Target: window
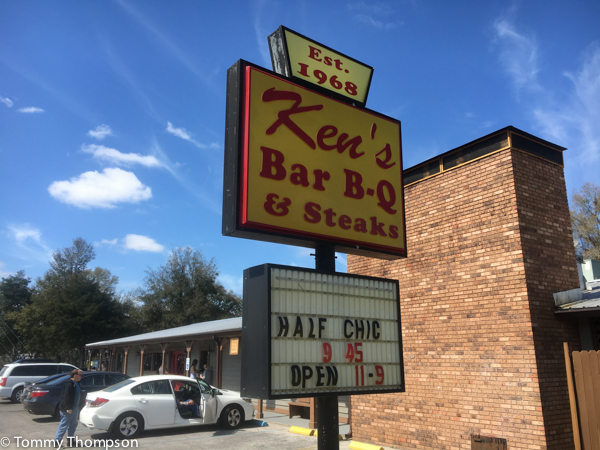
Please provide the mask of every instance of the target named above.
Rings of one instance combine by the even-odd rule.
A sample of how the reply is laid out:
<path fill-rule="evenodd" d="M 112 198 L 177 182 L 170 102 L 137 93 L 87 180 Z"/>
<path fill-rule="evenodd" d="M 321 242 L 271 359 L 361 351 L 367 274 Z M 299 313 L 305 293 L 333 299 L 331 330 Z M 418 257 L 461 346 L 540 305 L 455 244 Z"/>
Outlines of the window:
<path fill-rule="evenodd" d="M 107 374 L 105 375 L 106 379 L 105 383 L 109 386 L 120 382 L 129 378 L 125 375 Z"/>
<path fill-rule="evenodd" d="M 153 370 L 157 370 L 161 367 L 162 363 L 162 353 L 154 353 L 153 356 Z"/>
<path fill-rule="evenodd" d="M 60 385 L 70 379 L 70 376 L 68 375 L 64 375 L 57 377 L 46 383 L 48 385 Z"/>
<path fill-rule="evenodd" d="M 10 374 L 10 376 L 34 376 L 33 371 L 34 366 L 16 366 Z"/>
<path fill-rule="evenodd" d="M 211 387 L 205 382 L 202 380 L 198 380 L 198 383 L 200 386 L 202 393 L 204 393 L 212 391 Z"/>
<path fill-rule="evenodd" d="M 137 385 L 130 390 L 133 395 L 151 395 L 172 394 L 169 384 L 167 380 L 156 380 Z"/>
<path fill-rule="evenodd" d="M 59 368 L 59 373 L 70 373 L 73 369 L 74 371 L 74 367 L 66 365 L 60 365 Z"/>
<path fill-rule="evenodd" d="M 199 405 L 200 400 L 200 396 L 201 390 L 198 384 L 193 382 L 189 383 L 188 382 L 172 381 L 171 383 L 177 399 L 178 401 L 192 399 Z M 201 391 L 204 392 L 204 389 Z"/>
<path fill-rule="evenodd" d="M 144 353 L 143 358 L 143 370 L 148 371 L 152 370 L 152 354 L 150 353 Z"/>
<path fill-rule="evenodd" d="M 96 374 L 94 375 L 87 376 L 82 378 L 79 385 L 83 386 L 100 386 L 104 385 L 104 375 L 100 374 Z"/>
<path fill-rule="evenodd" d="M 17 376 L 46 377 L 57 373 L 57 365 L 33 365 L 28 365 L 18 366 L 14 368 L 10 375 L 13 376 Z"/>
<path fill-rule="evenodd" d="M 113 392 L 118 390 L 128 385 L 132 384 L 136 381 L 132 379 L 126 379 L 119 383 L 104 389 L 105 392 Z"/>
<path fill-rule="evenodd" d="M 562 166 L 563 162 L 562 152 L 551 148 L 529 139 L 523 137 L 512 132 L 512 145 L 513 147 L 555 163 Z"/>
<path fill-rule="evenodd" d="M 35 376 L 41 376 L 46 377 L 58 373 L 58 367 L 55 365 L 37 365 L 33 366 L 35 370 L 34 369 Z"/>

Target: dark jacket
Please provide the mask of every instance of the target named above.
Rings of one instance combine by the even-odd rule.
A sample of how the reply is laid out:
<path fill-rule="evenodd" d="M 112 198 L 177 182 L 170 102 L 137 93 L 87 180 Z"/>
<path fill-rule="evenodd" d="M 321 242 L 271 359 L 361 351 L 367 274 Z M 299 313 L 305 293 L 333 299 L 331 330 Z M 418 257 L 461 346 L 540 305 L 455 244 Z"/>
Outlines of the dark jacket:
<path fill-rule="evenodd" d="M 65 412 L 68 410 L 73 410 L 76 391 L 75 383 L 73 379 L 69 379 L 64 385 L 62 390 L 60 399 L 59 410 Z M 80 395 L 81 398 L 81 392 Z"/>

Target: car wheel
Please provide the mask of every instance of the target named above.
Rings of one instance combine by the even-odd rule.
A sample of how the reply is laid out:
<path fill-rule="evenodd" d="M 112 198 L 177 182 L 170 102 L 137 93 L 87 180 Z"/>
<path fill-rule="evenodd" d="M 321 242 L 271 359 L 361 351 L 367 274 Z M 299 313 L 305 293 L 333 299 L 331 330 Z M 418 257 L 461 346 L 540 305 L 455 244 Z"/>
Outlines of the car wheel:
<path fill-rule="evenodd" d="M 53 418 L 56 420 L 60 420 L 61 416 L 60 415 L 60 411 L 59 406 L 61 405 L 57 405 L 57 406 L 53 414 Z"/>
<path fill-rule="evenodd" d="M 11 401 L 14 403 L 19 403 L 22 401 L 23 387 L 19 387 L 13 391 L 11 398 Z"/>
<path fill-rule="evenodd" d="M 223 411 L 221 415 L 221 425 L 227 428 L 233 429 L 239 427 L 244 420 L 244 412 L 242 408 L 238 405 L 228 405 Z"/>
<path fill-rule="evenodd" d="M 143 431 L 144 425 L 143 419 L 141 415 L 135 412 L 128 413 L 125 413 L 119 416 L 115 421 L 113 427 L 113 433 L 123 439 L 129 439 L 136 438 Z"/>

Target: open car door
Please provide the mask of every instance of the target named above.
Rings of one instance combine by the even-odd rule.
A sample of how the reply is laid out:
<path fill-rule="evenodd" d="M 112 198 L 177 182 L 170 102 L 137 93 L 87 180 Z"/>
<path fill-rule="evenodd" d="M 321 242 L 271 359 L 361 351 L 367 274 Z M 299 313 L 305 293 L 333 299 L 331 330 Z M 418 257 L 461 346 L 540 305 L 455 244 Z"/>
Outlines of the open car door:
<path fill-rule="evenodd" d="M 177 411 L 175 417 L 175 425 L 190 425 L 208 423 L 204 421 L 204 415 L 201 408 L 202 398 L 200 387 L 192 378 L 188 381 L 171 380 L 171 385 L 174 392 Z"/>
<path fill-rule="evenodd" d="M 217 412 L 217 400 L 216 396 L 212 387 L 202 380 L 197 380 L 198 384 L 200 387 L 202 395 L 201 404 L 201 409 L 202 415 L 204 419 L 204 423 L 209 424 L 216 423 L 218 419 Z"/>

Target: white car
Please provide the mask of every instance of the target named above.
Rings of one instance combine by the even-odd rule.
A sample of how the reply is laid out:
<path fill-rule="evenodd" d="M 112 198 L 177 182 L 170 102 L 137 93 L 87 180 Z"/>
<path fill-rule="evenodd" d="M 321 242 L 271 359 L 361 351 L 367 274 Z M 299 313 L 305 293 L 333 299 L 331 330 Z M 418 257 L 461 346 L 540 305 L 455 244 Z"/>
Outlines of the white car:
<path fill-rule="evenodd" d="M 143 430 L 220 423 L 223 427 L 234 428 L 240 426 L 242 422 L 254 419 L 254 407 L 249 399 L 241 398 L 238 393 L 215 388 L 202 381 L 182 376 L 165 374 L 130 378 L 103 390 L 87 394 L 85 405 L 81 411 L 79 421 L 89 429 L 111 431 L 119 438 L 136 438 Z"/>

